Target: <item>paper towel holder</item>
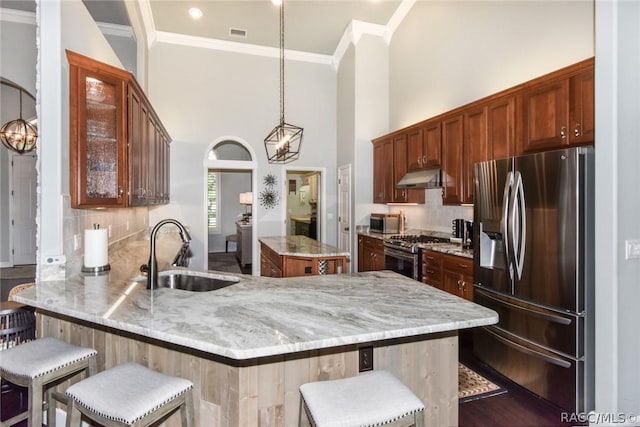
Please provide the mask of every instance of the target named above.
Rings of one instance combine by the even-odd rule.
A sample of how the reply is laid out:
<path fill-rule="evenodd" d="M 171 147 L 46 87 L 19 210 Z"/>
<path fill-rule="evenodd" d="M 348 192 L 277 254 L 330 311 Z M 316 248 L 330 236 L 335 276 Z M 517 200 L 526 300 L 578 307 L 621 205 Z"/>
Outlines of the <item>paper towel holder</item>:
<path fill-rule="evenodd" d="M 105 265 L 88 267 L 83 263 L 81 270 L 83 273 L 94 274 L 92 275 L 97 275 L 110 271 L 110 264 L 107 262 Z M 100 225 L 98 224 L 93 224 L 93 229 L 96 230 L 100 229 Z"/>

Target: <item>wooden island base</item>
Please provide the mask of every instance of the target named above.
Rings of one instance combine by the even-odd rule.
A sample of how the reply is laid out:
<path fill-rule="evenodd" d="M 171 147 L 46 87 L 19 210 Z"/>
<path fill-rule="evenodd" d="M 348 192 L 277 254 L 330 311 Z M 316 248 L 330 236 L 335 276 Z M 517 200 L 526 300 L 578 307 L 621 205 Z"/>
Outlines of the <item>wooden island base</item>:
<path fill-rule="evenodd" d="M 196 426 L 207 427 L 297 426 L 300 406 L 298 387 L 303 383 L 354 376 L 358 374 L 358 347 L 374 346 L 374 368 L 387 370 L 393 373 L 410 388 L 425 404 L 425 426 L 455 426 L 458 421 L 457 372 L 458 350 L 458 331 L 438 333 L 356 346 L 352 345 L 241 361 L 221 357 L 195 350 L 43 311 L 37 310 L 37 329 L 39 337 L 54 336 L 74 344 L 90 346 L 98 350 L 98 367 L 100 371 L 122 363 L 135 361 L 158 371 L 188 379 L 195 384 L 194 397 Z M 162 425 L 168 427 L 181 426 L 179 413 L 169 417 Z M 67 382 L 58 387 L 63 390 L 71 383 Z"/>

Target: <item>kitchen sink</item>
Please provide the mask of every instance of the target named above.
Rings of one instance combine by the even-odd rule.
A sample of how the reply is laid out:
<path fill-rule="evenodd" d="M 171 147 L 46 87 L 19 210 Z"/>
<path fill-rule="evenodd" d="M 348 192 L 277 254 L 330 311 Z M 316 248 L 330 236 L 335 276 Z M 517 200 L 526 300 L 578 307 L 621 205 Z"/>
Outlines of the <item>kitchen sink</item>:
<path fill-rule="evenodd" d="M 206 292 L 221 289 L 239 282 L 239 278 L 232 276 L 197 274 L 181 271 L 174 271 L 170 272 L 161 272 L 158 276 L 158 288 L 164 288 L 177 289 L 196 292 Z"/>

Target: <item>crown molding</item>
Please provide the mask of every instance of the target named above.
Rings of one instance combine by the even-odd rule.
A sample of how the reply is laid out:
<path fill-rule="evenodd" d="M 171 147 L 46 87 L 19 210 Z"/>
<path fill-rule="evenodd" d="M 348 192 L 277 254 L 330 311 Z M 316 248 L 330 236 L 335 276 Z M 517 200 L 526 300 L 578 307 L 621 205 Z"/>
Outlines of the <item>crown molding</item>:
<path fill-rule="evenodd" d="M 386 32 L 385 39 L 388 45 L 389 44 L 393 35 L 401 23 L 407 15 L 413 6 L 416 2 L 416 0 L 403 0 L 390 19 L 386 26 Z"/>
<path fill-rule="evenodd" d="M 109 35 L 122 37 L 134 39 L 134 34 L 132 28 L 129 26 L 113 24 L 109 23 L 99 22 L 97 24 L 100 29 L 105 35 Z"/>
<path fill-rule="evenodd" d="M 139 0 L 138 3 L 140 15 L 142 22 L 143 27 L 146 34 L 146 41 L 147 49 L 150 49 L 157 40 L 157 32 L 153 18 L 150 2 L 150 0 Z"/>
<path fill-rule="evenodd" d="M 215 50 L 261 56 L 279 58 L 280 54 L 279 48 L 276 48 L 223 40 L 159 31 L 156 34 L 156 41 L 164 43 Z M 285 55 L 287 60 L 316 63 L 329 65 L 332 64 L 332 56 L 285 49 Z"/>
<path fill-rule="evenodd" d="M 22 24 L 36 25 L 36 13 L 32 12 L 21 11 L 17 10 L 4 8 L 0 8 L 0 21 L 5 22 L 19 23 Z"/>

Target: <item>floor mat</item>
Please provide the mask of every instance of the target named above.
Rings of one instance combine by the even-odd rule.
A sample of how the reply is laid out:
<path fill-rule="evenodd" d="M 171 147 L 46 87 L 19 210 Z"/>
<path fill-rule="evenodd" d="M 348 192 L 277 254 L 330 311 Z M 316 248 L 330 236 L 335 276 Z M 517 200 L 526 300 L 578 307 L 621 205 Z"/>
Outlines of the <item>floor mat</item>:
<path fill-rule="evenodd" d="M 459 362 L 458 379 L 458 394 L 460 403 L 492 396 L 508 392 L 507 390 L 495 384 L 463 364 Z"/>

